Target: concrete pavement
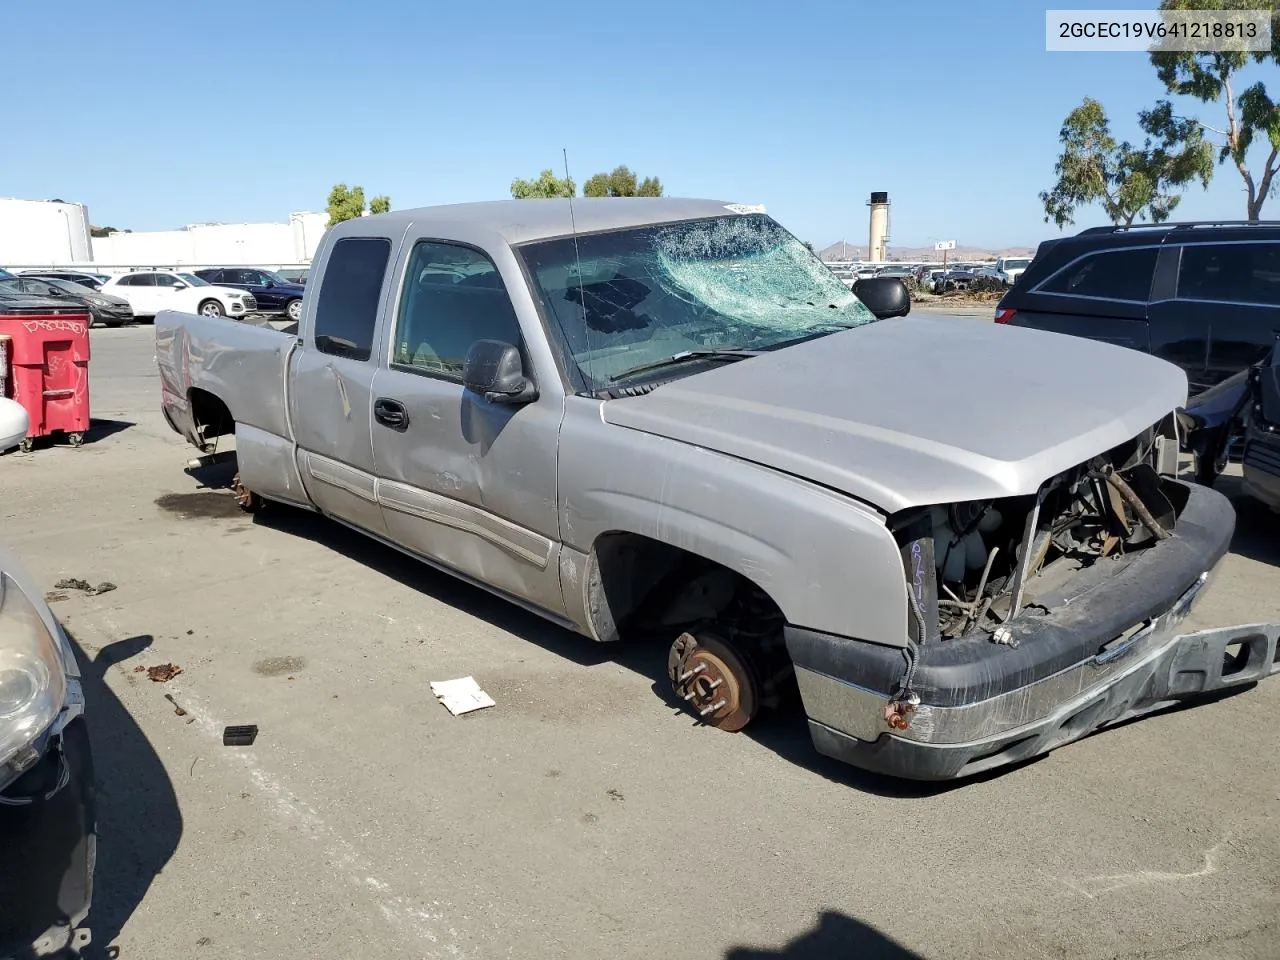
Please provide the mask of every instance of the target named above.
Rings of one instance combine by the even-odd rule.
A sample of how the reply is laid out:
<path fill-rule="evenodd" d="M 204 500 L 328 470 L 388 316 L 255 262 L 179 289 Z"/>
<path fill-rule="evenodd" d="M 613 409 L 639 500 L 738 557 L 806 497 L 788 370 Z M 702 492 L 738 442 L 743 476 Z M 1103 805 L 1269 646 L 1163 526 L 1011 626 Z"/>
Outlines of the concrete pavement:
<path fill-rule="evenodd" d="M 98 956 L 113 943 L 122 959 L 330 957 L 718 958 L 1269 958 L 1280 957 L 1280 680 L 1215 703 L 1144 720 L 1067 747 L 1027 766 L 953 787 L 921 787 L 871 777 L 815 756 L 794 710 L 735 735 L 698 727 L 665 699 L 665 649 L 596 646 L 323 520 L 283 508 L 246 518 L 220 489 L 202 487 L 182 470 L 192 453 L 160 418 L 150 327 L 92 331 L 95 431 L 89 444 L 2 457 L 4 536 L 48 588 L 62 576 L 117 583 L 116 592 L 53 603 L 88 660 L 89 713 L 101 786 L 101 841 L 92 928 Z M 1240 530 L 1224 571 L 1196 615 L 1202 625 L 1280 619 L 1280 519 L 1240 499 Z M 456 719 L 434 701 L 427 683 L 473 674 L 498 706 Z M 221 727 L 255 722 L 262 732 L 252 748 L 222 747 Z M 169 684 L 151 683 L 134 668 L 169 661 L 184 668 Z M 190 714 L 179 718 L 165 692 Z"/>

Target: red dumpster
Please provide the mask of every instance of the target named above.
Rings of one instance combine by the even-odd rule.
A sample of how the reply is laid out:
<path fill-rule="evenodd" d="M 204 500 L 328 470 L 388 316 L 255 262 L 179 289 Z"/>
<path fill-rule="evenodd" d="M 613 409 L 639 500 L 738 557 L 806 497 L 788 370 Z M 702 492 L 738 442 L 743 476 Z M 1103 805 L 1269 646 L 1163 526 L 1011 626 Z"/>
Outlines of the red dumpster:
<path fill-rule="evenodd" d="M 30 451 L 34 439 L 62 432 L 72 445 L 79 445 L 90 425 L 88 364 L 90 357 L 88 332 L 90 313 L 43 300 L 14 298 L 0 300 L 0 353 L 5 354 L 0 359 L 5 395 L 19 402 L 27 411 L 30 421 L 29 433 L 21 448 Z"/>

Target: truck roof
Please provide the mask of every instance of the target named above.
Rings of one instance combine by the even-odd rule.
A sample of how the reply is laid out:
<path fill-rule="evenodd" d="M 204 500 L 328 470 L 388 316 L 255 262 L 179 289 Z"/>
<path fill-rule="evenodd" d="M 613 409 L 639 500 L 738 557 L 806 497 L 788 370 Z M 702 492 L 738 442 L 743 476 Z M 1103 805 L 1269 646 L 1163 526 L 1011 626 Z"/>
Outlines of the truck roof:
<path fill-rule="evenodd" d="M 423 207 L 364 217 L 338 224 L 333 229 L 340 235 L 363 236 L 375 223 L 404 229 L 410 224 L 438 224 L 462 229 L 469 233 L 482 232 L 498 235 L 511 244 L 571 235 L 575 230 L 579 234 L 629 227 L 719 216 L 742 211 L 729 208 L 736 206 L 722 201 L 680 198 L 574 198 L 571 216 L 569 199 L 531 199 L 465 203 Z"/>

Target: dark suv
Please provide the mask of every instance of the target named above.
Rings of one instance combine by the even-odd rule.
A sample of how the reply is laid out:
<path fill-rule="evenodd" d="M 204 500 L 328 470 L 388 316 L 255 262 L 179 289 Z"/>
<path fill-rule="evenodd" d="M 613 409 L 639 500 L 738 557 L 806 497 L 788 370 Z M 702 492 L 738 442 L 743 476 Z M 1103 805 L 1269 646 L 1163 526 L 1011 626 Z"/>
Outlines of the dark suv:
<path fill-rule="evenodd" d="M 1280 333 L 1280 222 L 1187 223 L 1090 228 L 1077 235 L 1043 242 L 1028 269 L 997 306 L 995 322 L 1081 336 L 1141 350 L 1175 363 L 1186 372 L 1192 395 L 1224 380 L 1268 356 Z"/>
<path fill-rule="evenodd" d="M 212 284 L 241 289 L 252 293 L 256 300 L 259 311 L 265 313 L 283 313 L 292 321 L 298 321 L 301 316 L 301 306 L 306 287 L 287 280 L 272 271 L 257 268 L 227 267 L 194 270 L 196 275 Z"/>

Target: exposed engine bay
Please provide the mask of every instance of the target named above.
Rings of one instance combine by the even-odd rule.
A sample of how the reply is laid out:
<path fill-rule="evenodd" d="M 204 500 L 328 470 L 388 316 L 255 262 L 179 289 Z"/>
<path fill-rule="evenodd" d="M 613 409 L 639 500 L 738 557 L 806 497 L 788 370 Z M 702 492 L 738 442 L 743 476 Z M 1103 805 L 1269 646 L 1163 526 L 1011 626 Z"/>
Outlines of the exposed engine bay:
<path fill-rule="evenodd" d="M 916 643 L 972 638 L 1010 643 L 1009 631 L 1001 627 L 1020 613 L 1048 612 L 1068 595 L 1073 575 L 1101 563 L 1119 564 L 1171 535 L 1186 500 L 1185 489 L 1163 479 L 1176 473 L 1178 445 L 1175 421 L 1171 416 L 1126 443 L 1047 480 L 1035 495 L 915 508 L 893 516 L 889 525 L 901 547 L 908 589 L 911 636 Z"/>

